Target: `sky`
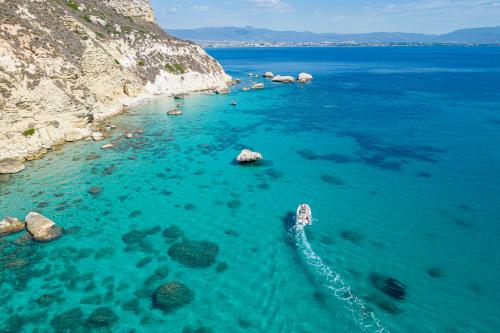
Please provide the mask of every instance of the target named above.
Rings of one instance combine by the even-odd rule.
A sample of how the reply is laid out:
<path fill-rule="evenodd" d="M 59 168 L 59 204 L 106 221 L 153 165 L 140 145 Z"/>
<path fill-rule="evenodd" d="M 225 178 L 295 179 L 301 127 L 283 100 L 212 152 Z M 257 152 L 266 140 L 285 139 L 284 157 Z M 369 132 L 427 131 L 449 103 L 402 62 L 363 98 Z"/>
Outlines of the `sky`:
<path fill-rule="evenodd" d="M 348 33 L 375 32 L 385 31 L 395 32 L 444 33 L 463 28 L 495 26 L 500 26 L 500 0 L 400 0 L 396 1 L 382 0 L 251 0 L 151 0 L 159 23 L 165 29 L 177 29 L 207 27 L 234 26 L 240 27 L 245 26 L 283 30 Z"/>

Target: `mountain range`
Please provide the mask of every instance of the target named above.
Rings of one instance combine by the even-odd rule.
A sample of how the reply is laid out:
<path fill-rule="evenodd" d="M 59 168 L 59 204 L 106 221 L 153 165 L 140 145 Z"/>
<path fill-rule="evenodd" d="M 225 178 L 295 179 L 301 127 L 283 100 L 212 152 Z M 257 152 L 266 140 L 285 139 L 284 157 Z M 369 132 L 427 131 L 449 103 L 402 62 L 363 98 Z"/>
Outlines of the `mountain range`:
<path fill-rule="evenodd" d="M 167 31 L 175 37 L 196 41 L 221 41 L 244 42 L 283 43 L 345 43 L 349 42 L 358 43 L 447 43 L 470 44 L 500 44 L 500 26 L 496 27 L 474 28 L 457 30 L 450 33 L 438 35 L 434 34 L 409 33 L 391 32 L 378 32 L 351 34 L 329 33 L 316 33 L 305 31 L 301 32 L 297 31 L 279 31 L 248 26 L 246 27 L 212 27 L 189 29 L 171 29 Z"/>

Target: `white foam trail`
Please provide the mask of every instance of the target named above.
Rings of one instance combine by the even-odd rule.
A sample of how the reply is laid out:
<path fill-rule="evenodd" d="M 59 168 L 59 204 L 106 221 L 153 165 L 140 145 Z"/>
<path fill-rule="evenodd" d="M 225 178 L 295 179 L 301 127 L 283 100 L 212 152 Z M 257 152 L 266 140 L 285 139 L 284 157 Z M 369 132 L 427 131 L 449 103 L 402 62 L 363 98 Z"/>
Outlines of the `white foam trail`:
<path fill-rule="evenodd" d="M 388 333 L 389 331 L 383 327 L 380 321 L 373 312 L 367 309 L 364 302 L 351 292 L 350 287 L 342 278 L 339 274 L 323 263 L 322 259 L 315 253 L 308 241 L 303 226 L 294 226 L 293 229 L 296 239 L 296 244 L 298 248 L 302 253 L 307 264 L 312 267 L 319 276 L 325 280 L 325 285 L 328 289 L 332 290 L 336 298 L 344 302 L 347 308 L 351 313 L 354 319 L 360 326 L 363 331 L 369 331 L 381 333 Z"/>

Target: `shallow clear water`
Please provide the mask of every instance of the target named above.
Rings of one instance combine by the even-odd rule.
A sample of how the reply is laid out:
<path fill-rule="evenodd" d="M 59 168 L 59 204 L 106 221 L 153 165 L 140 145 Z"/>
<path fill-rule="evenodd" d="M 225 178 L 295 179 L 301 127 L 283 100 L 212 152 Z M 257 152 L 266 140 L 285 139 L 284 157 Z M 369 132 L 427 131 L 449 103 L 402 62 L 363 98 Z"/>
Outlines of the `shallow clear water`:
<path fill-rule="evenodd" d="M 66 229 L 64 237 L 46 244 L 14 241 L 20 234 L 0 239 L 0 332 L 28 332 L 108 330 L 87 319 L 96 308 L 109 306 L 119 319 L 110 320 L 110 331 L 171 332 L 233 332 L 491 332 L 500 331 L 500 256 L 498 245 L 500 206 L 500 112 L 500 48 L 419 48 L 225 49 L 209 50 L 233 76 L 242 78 L 245 84 L 251 80 L 246 74 L 268 71 L 287 75 L 307 71 L 315 76 L 313 83 L 283 85 L 257 78 L 266 84 L 265 90 L 245 92 L 238 85 L 229 96 L 190 95 L 183 102 L 184 115 L 170 118 L 164 113 L 176 104 L 172 99 L 158 99 L 111 120 L 119 126 L 107 141 L 69 144 L 38 161 L 32 162 L 22 174 L 0 178 L 0 215 L 24 216 L 31 210 L 39 211 Z M 160 284 L 176 280 L 191 288 L 195 297 L 190 303 L 168 314 L 152 307 L 152 293 Z M 170 247 L 186 240 L 213 241 L 219 248 L 214 264 L 207 253 L 195 253 L 194 262 L 209 260 L 204 267 L 188 268 L 167 254 Z M 316 221 L 303 232 L 290 229 L 289 216 L 303 200 L 310 204 Z M 259 166 L 238 166 L 230 163 L 243 146 L 260 151 L 267 161 Z M 404 284 L 404 293 L 383 293 L 383 277 L 390 277 Z M 163 236 L 164 230 L 175 224 L 185 235 L 175 242 Z M 145 133 L 133 139 L 122 138 L 124 131 L 144 127 Z M 117 143 L 115 149 L 104 151 L 98 147 L 109 141 Z M 95 196 L 86 192 L 96 185 L 103 191 Z"/>

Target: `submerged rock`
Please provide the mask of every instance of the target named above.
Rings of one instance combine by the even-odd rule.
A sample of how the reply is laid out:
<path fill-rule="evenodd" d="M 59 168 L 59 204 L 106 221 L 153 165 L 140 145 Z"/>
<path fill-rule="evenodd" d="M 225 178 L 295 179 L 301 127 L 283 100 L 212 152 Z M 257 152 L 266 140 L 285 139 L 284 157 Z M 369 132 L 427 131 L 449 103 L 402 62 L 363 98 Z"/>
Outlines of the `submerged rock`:
<path fill-rule="evenodd" d="M 394 299 L 399 301 L 404 299 L 406 294 L 406 286 L 399 281 L 391 277 L 387 277 L 373 272 L 370 276 L 370 280 L 374 288 L 389 296 Z"/>
<path fill-rule="evenodd" d="M 184 235 L 184 232 L 176 226 L 174 225 L 175 226 L 171 226 L 165 229 L 162 234 L 164 238 L 166 238 L 168 241 L 173 242 Z"/>
<path fill-rule="evenodd" d="M 114 325 L 118 320 L 118 316 L 114 313 L 112 309 L 108 307 L 99 307 L 93 311 L 87 319 L 86 326 L 91 327 L 96 327 L 100 328 L 105 327 L 110 327 Z"/>
<path fill-rule="evenodd" d="M 298 77 L 298 82 L 303 83 L 313 80 L 313 76 L 307 73 L 300 73 Z"/>
<path fill-rule="evenodd" d="M 84 315 L 81 309 L 77 308 L 72 309 L 54 316 L 50 322 L 50 324 L 54 329 L 55 332 L 70 332 L 74 330 L 81 325 L 82 321 Z"/>
<path fill-rule="evenodd" d="M 154 307 L 166 312 L 171 312 L 176 310 L 190 303 L 194 298 L 194 293 L 189 287 L 184 284 L 177 281 L 173 281 L 165 284 L 159 287 L 155 292 L 153 296 L 153 305 Z"/>
<path fill-rule="evenodd" d="M 15 159 L 7 158 L 9 159 L 1 159 L 0 162 L 0 174 L 12 174 L 17 173 L 24 170 L 25 166 L 22 161 Z"/>
<path fill-rule="evenodd" d="M 48 241 L 52 240 L 61 236 L 62 232 L 62 228 L 58 226 L 51 220 L 47 218 L 42 215 L 35 212 L 31 212 L 25 217 L 26 223 L 26 227 L 28 231 L 36 241 Z"/>
<path fill-rule="evenodd" d="M 22 231 L 25 227 L 25 223 L 20 221 L 16 218 L 12 217 L 6 217 L 6 218 L 0 221 L 0 237 L 15 233 Z"/>
<path fill-rule="evenodd" d="M 92 195 L 95 196 L 99 195 L 102 191 L 102 188 L 97 186 L 93 186 L 95 187 L 90 188 L 87 192 Z"/>
<path fill-rule="evenodd" d="M 102 149 L 110 149 L 114 147 L 114 145 L 110 143 L 106 144 L 100 147 Z"/>
<path fill-rule="evenodd" d="M 207 241 L 187 241 L 187 240 L 180 243 L 176 243 L 171 246 L 168 251 L 169 256 L 174 260 L 189 268 L 205 268 L 215 263 L 219 248 L 217 244 Z"/>
<path fill-rule="evenodd" d="M 262 154 L 258 152 L 254 152 L 248 149 L 243 149 L 237 157 L 236 160 L 240 163 L 249 163 L 258 161 L 263 159 L 263 158 Z"/>
<path fill-rule="evenodd" d="M 292 83 L 296 81 L 296 79 L 294 77 L 290 76 L 286 76 L 276 75 L 278 76 L 274 76 L 272 79 L 273 82 L 290 83 Z"/>

